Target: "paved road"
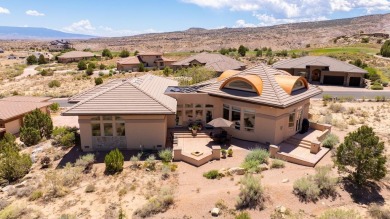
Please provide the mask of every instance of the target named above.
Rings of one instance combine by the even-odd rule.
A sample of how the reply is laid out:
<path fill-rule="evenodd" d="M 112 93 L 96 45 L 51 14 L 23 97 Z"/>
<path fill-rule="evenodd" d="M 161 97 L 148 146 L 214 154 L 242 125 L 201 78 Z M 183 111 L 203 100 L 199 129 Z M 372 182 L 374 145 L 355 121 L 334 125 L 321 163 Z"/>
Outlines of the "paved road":
<path fill-rule="evenodd" d="M 388 98 L 390 98 L 390 90 L 378 91 L 366 90 L 364 91 L 324 91 L 322 94 L 318 95 L 315 97 L 313 98 L 322 98 L 324 94 L 325 95 L 330 95 L 333 97 L 347 97 L 351 96 L 355 98 L 356 99 L 360 99 L 363 97 L 372 99 L 376 97 L 377 96 L 384 96 Z"/>

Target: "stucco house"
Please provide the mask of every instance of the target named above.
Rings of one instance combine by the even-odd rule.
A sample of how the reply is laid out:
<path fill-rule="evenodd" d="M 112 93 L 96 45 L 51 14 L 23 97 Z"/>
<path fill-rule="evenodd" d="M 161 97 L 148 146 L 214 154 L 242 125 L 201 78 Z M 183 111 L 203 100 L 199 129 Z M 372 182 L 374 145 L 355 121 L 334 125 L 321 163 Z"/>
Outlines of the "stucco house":
<path fill-rule="evenodd" d="M 79 51 L 71 51 L 58 56 L 58 61 L 59 63 L 63 63 L 78 62 L 82 60 L 89 60 L 94 58 L 95 59 L 100 60 L 101 56 L 102 55 L 97 55 L 93 53 L 89 52 Z"/>
<path fill-rule="evenodd" d="M 36 109 L 39 109 L 46 113 L 49 113 L 48 107 L 53 103 L 47 101 L 52 98 L 49 97 L 38 97 L 16 96 L 13 96 L 1 99 L 0 100 L 0 137 L 2 137 L 5 133 L 18 134 L 21 126 L 23 125 L 23 117 L 28 113 Z"/>
<path fill-rule="evenodd" d="M 203 52 L 173 63 L 172 66 L 174 70 L 177 70 L 183 68 L 187 68 L 193 66 L 203 66 L 212 70 L 218 73 L 221 73 L 226 71 L 227 70 L 244 70 L 247 66 L 243 63 L 234 59 L 221 54 L 218 54 Z"/>
<path fill-rule="evenodd" d="M 150 69 L 156 68 L 158 69 L 162 69 L 166 67 L 167 66 L 169 67 L 175 61 L 168 58 L 164 57 L 162 53 L 152 52 L 148 52 L 150 53 L 141 53 L 135 56 L 133 56 L 121 59 L 117 62 L 117 69 L 121 71 L 138 71 L 140 64 L 143 63 L 144 67 Z"/>
<path fill-rule="evenodd" d="M 367 72 L 367 71 L 356 66 L 336 59 L 324 56 L 306 56 L 299 58 L 279 61 L 273 65 L 274 68 L 286 71 L 293 75 L 299 76 L 303 76 L 311 83 L 316 83 L 328 85 L 336 85 L 347 86 L 360 87 L 364 86 L 364 76 Z"/>
<path fill-rule="evenodd" d="M 52 58 L 54 57 L 51 53 L 47 52 L 33 52 L 32 55 L 34 55 L 36 57 L 37 61 L 42 54 L 46 62 L 48 62 L 54 59 Z"/>
<path fill-rule="evenodd" d="M 63 40 L 55 40 L 50 42 L 48 46 L 49 51 L 60 51 L 68 49 L 71 49 L 72 48 L 72 44 L 69 41 L 65 40 L 61 39 Z"/>
<path fill-rule="evenodd" d="M 78 103 L 62 114 L 66 116 L 79 116 L 81 143 L 83 151 L 90 151 L 109 150 L 116 147 L 128 149 L 152 148 L 156 149 L 165 147 L 169 128 L 186 127 L 194 122 L 205 124 L 213 119 L 221 117 L 234 122 L 234 126 L 225 130 L 235 138 L 269 144 L 277 144 L 294 135 L 300 131 L 303 119 L 308 117 L 310 98 L 322 92 L 318 87 L 309 85 L 305 77 L 293 76 L 284 71 L 277 70 L 263 64 L 243 71 L 227 71 L 217 78 L 198 85 L 186 87 L 178 86 L 178 82 L 170 79 L 151 75 L 146 75 L 121 81 L 111 81 L 109 85 L 101 85 L 70 99 Z"/>

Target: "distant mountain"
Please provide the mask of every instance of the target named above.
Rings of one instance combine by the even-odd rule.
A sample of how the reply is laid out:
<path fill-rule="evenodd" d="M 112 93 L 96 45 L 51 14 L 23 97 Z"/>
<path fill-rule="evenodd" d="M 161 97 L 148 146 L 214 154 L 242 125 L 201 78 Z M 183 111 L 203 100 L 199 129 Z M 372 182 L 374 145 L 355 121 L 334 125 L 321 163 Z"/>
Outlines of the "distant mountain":
<path fill-rule="evenodd" d="M 85 35 L 81 34 L 77 34 L 67 33 L 55 30 L 45 28 L 29 27 L 18 27 L 0 26 L 0 39 L 6 40 L 15 39 L 60 39 L 58 38 L 65 39 L 86 39 L 95 38 L 96 36 Z"/>

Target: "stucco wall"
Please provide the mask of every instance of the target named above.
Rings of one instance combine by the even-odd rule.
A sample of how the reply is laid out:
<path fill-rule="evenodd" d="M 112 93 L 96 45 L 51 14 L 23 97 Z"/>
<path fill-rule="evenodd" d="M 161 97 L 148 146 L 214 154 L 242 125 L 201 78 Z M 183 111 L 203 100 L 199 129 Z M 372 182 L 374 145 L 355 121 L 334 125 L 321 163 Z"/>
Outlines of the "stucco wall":
<path fill-rule="evenodd" d="M 17 118 L 17 119 L 12 120 L 5 123 L 5 128 L 7 133 L 15 134 L 19 133 L 21 125 L 21 118 Z"/>
<path fill-rule="evenodd" d="M 139 65 L 135 64 L 121 64 L 117 63 L 117 69 L 121 71 L 138 71 L 138 69 Z"/>

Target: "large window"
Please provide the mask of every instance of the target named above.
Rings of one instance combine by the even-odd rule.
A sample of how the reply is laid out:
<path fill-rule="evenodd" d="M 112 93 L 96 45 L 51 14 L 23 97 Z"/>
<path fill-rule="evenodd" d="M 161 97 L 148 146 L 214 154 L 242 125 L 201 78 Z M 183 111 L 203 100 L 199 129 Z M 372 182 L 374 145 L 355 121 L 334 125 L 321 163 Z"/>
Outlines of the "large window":
<path fill-rule="evenodd" d="M 228 88 L 242 90 L 247 91 L 256 92 L 256 91 L 253 87 L 252 85 L 245 81 L 240 80 L 236 80 L 231 82 L 226 86 Z"/>
<path fill-rule="evenodd" d="M 235 129 L 240 130 L 241 113 L 241 112 L 240 108 L 236 107 L 232 107 L 232 117 L 231 115 L 232 120 L 234 123 Z"/>
<path fill-rule="evenodd" d="M 178 110 L 176 114 L 176 124 L 177 126 L 181 126 L 183 122 L 182 111 L 180 110 Z"/>
<path fill-rule="evenodd" d="M 113 117 L 114 116 L 98 116 L 100 117 L 95 117 L 91 118 L 91 119 L 92 136 L 125 136 L 125 123 L 121 117 L 117 116 Z"/>
<path fill-rule="evenodd" d="M 229 115 L 230 114 L 229 111 L 230 110 L 229 107 L 230 109 L 229 105 L 223 104 L 223 118 L 227 120 L 230 120 Z"/>
<path fill-rule="evenodd" d="M 302 80 L 298 80 L 298 82 L 297 80 L 293 87 L 293 91 L 299 90 L 305 88 L 304 82 Z"/>
<path fill-rule="evenodd" d="M 255 123 L 255 111 L 253 110 L 244 110 L 244 125 L 245 131 L 249 131 L 252 132 L 254 131 Z"/>
<path fill-rule="evenodd" d="M 294 127 L 295 119 L 295 109 L 294 111 L 290 113 L 289 118 L 289 127 Z"/>

